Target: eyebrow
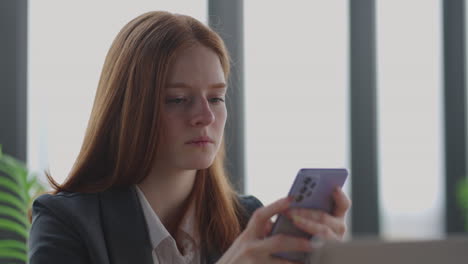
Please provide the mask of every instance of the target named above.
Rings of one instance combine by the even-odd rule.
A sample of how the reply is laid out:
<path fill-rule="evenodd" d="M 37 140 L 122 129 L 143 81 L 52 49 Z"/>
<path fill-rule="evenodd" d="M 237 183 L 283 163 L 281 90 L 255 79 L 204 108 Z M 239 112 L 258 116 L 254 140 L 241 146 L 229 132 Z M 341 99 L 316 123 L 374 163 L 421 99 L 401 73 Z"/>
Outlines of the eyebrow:
<path fill-rule="evenodd" d="M 171 83 L 166 86 L 168 88 L 193 88 L 189 85 L 184 83 L 178 82 L 174 83 Z M 209 86 L 209 88 L 226 88 L 226 84 L 222 82 L 220 83 L 216 83 Z"/>

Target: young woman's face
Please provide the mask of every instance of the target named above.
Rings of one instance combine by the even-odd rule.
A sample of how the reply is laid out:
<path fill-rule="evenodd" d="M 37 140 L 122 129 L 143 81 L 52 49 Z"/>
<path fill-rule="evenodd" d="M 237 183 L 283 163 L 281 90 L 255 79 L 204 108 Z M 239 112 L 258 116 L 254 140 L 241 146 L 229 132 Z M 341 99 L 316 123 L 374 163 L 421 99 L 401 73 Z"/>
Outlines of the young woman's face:
<path fill-rule="evenodd" d="M 201 45 L 197 45 L 180 53 L 170 68 L 167 85 L 165 89 L 165 95 L 163 99 L 162 118 L 163 133 L 158 160 L 163 162 L 164 166 L 168 166 L 178 169 L 204 169 L 211 165 L 219 149 L 222 138 L 227 115 L 225 100 L 226 91 L 227 87 L 219 57 L 212 50 Z"/>

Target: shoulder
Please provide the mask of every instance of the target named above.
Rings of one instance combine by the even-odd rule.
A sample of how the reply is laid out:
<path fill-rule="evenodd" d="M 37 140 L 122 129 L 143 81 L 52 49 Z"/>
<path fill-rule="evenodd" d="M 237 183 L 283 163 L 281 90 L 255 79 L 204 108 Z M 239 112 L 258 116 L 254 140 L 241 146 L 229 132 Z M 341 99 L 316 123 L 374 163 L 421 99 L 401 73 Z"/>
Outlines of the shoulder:
<path fill-rule="evenodd" d="M 57 217 L 64 221 L 70 220 L 68 218 L 74 218 L 74 215 L 78 217 L 84 213 L 88 215 L 95 211 L 98 205 L 97 200 L 97 194 L 77 193 L 61 192 L 55 195 L 49 194 L 44 194 L 36 198 L 33 203 L 32 208 L 32 223 L 38 217 L 42 214 L 52 214 Z"/>
<path fill-rule="evenodd" d="M 48 228 L 52 231 L 57 229 L 57 233 L 61 231 L 60 228 L 69 229 L 70 233 L 81 234 L 87 233 L 92 225 L 96 226 L 92 228 L 99 229 L 97 225 L 99 222 L 100 212 L 99 193 L 77 193 L 61 192 L 55 195 L 49 194 L 44 194 L 36 198 L 32 205 L 32 209 L 31 230 L 32 234 L 40 234 L 42 229 Z"/>
<path fill-rule="evenodd" d="M 90 233 L 90 228 L 99 229 L 88 223 L 96 223 L 99 213 L 97 199 L 95 194 L 70 193 L 59 193 L 55 195 L 43 194 L 35 199 L 32 206 L 32 221 L 29 233 L 28 246 L 29 263 L 33 264 L 38 263 L 61 263 L 66 262 L 70 264 L 81 263 L 89 263 L 85 241 L 84 237 Z"/>
<path fill-rule="evenodd" d="M 262 203 L 259 199 L 252 195 L 239 195 L 238 198 L 243 208 L 245 208 L 248 212 L 252 213 L 257 209 L 264 206 L 263 205 Z"/>
<path fill-rule="evenodd" d="M 55 195 L 49 194 L 45 194 L 41 195 L 35 199 L 32 205 L 32 217 L 31 222 L 32 228 L 31 233 L 38 232 L 47 225 L 52 229 L 60 227 L 66 228 L 78 233 L 80 233 L 86 229 L 89 224 L 98 222 L 99 214 L 99 203 L 98 194 L 76 193 L 61 192 Z"/>
<path fill-rule="evenodd" d="M 59 206 L 64 204 L 64 203 L 68 204 L 72 203 L 78 205 L 84 203 L 88 203 L 92 201 L 90 200 L 96 199 L 97 193 L 90 193 L 70 192 L 60 192 L 54 195 L 49 193 L 40 195 L 34 200 L 34 204 L 45 204 L 51 206 Z"/>
<path fill-rule="evenodd" d="M 240 218 L 239 218 L 242 230 L 245 228 L 254 211 L 261 207 L 263 207 L 263 205 L 259 199 L 254 196 L 250 195 L 238 195 L 237 197 L 241 208 L 240 209 Z"/>

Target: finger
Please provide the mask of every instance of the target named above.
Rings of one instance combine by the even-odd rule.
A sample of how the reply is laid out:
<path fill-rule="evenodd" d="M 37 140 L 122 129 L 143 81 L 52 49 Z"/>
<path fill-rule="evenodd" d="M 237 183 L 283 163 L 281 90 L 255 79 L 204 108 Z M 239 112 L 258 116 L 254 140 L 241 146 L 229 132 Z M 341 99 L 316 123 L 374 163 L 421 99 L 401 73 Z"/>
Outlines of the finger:
<path fill-rule="evenodd" d="M 259 242 L 259 249 L 269 254 L 269 255 L 281 252 L 294 251 L 307 252 L 311 252 L 313 249 L 312 245 L 308 239 L 280 234 L 278 234 L 267 238 Z"/>
<path fill-rule="evenodd" d="M 283 259 L 276 257 L 270 257 L 270 260 L 269 258 L 268 263 L 279 264 L 300 264 L 300 262 L 291 261 L 284 259 Z"/>
<path fill-rule="evenodd" d="M 326 225 L 322 224 L 297 216 L 293 216 L 293 223 L 300 229 L 312 235 L 316 235 L 327 240 L 335 240 L 337 241 L 341 239 L 331 228 Z"/>
<path fill-rule="evenodd" d="M 271 204 L 267 206 L 257 209 L 253 214 L 246 228 L 247 234 L 252 235 L 256 238 L 263 238 L 265 226 L 271 217 L 287 209 L 291 203 L 293 199 L 292 197 L 287 197 L 278 200 Z"/>
<path fill-rule="evenodd" d="M 273 226 L 273 222 L 270 220 L 268 220 L 265 226 L 264 233 L 263 232 L 263 237 L 267 236 L 271 231 Z"/>
<path fill-rule="evenodd" d="M 333 193 L 333 197 L 335 202 L 335 207 L 333 213 L 333 215 L 337 217 L 344 218 L 345 215 L 348 210 L 351 206 L 351 201 L 342 190 L 342 189 L 338 187 Z"/>
<path fill-rule="evenodd" d="M 340 218 L 332 216 L 323 211 L 310 209 L 300 208 L 293 208 L 288 211 L 286 215 L 287 215 L 289 219 L 294 220 L 291 218 L 295 215 L 317 223 L 325 225 L 332 229 L 332 231 L 340 237 L 342 237 L 346 231 L 346 225 L 344 221 L 344 218 Z"/>

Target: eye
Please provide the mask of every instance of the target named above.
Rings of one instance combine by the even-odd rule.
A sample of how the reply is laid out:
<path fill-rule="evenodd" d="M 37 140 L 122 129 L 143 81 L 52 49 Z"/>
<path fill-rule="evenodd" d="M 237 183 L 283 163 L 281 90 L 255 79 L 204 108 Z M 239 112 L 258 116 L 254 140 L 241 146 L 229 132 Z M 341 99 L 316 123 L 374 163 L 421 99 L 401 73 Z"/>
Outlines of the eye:
<path fill-rule="evenodd" d="M 187 100 L 186 98 L 180 97 L 179 98 L 175 98 L 167 99 L 166 102 L 168 104 L 181 104 L 186 102 Z"/>
<path fill-rule="evenodd" d="M 215 98 L 211 98 L 208 100 L 212 103 L 216 103 L 214 104 L 219 103 L 225 102 L 224 98 L 218 97 L 213 97 Z"/>

